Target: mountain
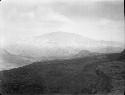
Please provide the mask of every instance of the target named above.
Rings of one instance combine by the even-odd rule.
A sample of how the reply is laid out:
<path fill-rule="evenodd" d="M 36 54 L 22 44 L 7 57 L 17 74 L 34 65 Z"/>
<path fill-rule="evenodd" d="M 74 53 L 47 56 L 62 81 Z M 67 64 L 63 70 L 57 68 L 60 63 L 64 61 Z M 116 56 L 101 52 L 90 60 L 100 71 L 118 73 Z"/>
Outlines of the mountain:
<path fill-rule="evenodd" d="M 117 61 L 117 57 L 118 58 L 120 54 L 115 53 L 117 54 L 105 54 L 80 58 L 56 60 L 51 61 L 37 62 L 33 63 L 29 65 L 9 70 L 5 70 L 0 72 L 1 88 L 1 93 L 5 95 L 6 95 L 7 92 L 9 95 L 19 95 L 17 94 L 25 95 L 29 95 L 50 94 L 57 94 L 61 95 L 66 94 L 89 94 L 93 95 L 97 93 L 101 94 L 112 93 L 117 92 L 118 89 L 120 93 L 122 93 L 124 86 L 124 81 L 123 79 L 124 75 L 123 71 L 124 71 L 125 66 L 124 62 L 120 61 Z M 121 94 L 117 94 L 115 95 L 119 95 Z M 113 95 L 115 94 L 110 94 Z"/>
<path fill-rule="evenodd" d="M 84 37 L 80 35 L 66 32 L 62 32 L 58 31 L 60 32 L 53 32 L 39 36 L 24 40 L 13 44 L 7 47 L 6 47 L 8 51 L 12 53 L 13 54 L 21 55 L 26 56 L 43 58 L 42 57 L 49 57 L 56 56 L 54 57 L 61 56 L 59 57 L 70 56 L 76 54 L 80 51 L 83 50 L 88 50 L 92 52 L 94 51 L 102 53 L 109 52 L 114 50 L 114 52 L 120 52 L 122 48 L 122 44 L 118 43 L 119 42 L 102 41 L 98 41 Z"/>
<path fill-rule="evenodd" d="M 16 42 L 6 46 L 2 51 L 3 52 L 1 56 L 4 63 L 9 64 L 8 66 L 3 65 L 3 63 L 0 64 L 1 65 L 7 67 L 7 68 L 12 66 L 17 67 L 27 65 L 33 62 L 40 61 L 52 60 L 59 59 L 70 59 L 76 57 L 82 57 L 91 56 L 100 53 L 114 53 L 121 52 L 122 50 L 122 44 L 118 43 L 119 42 L 102 41 L 98 41 L 84 37 L 80 35 L 72 33 L 57 31 L 59 32 L 53 32 L 42 35 L 29 38 L 22 40 Z"/>
<path fill-rule="evenodd" d="M 87 49 L 89 50 L 93 49 L 98 48 L 113 47 L 111 48 L 116 47 L 121 47 L 122 45 L 121 43 L 117 42 L 109 41 L 105 41 L 101 40 L 101 41 L 96 40 L 85 37 L 78 34 L 70 33 L 66 32 L 62 32 L 58 31 L 60 32 L 53 32 L 46 34 L 45 34 L 41 36 L 36 37 L 35 40 L 36 42 L 42 45 L 44 44 L 45 46 L 56 47 L 64 47 L 62 48 L 66 47 L 79 48 L 77 49 L 87 50 Z"/>
<path fill-rule="evenodd" d="M 83 57 L 88 57 L 92 56 L 101 55 L 102 53 L 91 52 L 87 50 L 81 50 L 80 52 L 73 56 L 74 58 Z"/>
<path fill-rule="evenodd" d="M 114 46 L 115 47 L 111 46 L 106 46 L 108 47 L 104 47 L 96 48 L 92 50 L 93 52 L 102 53 L 121 53 L 119 52 L 123 51 L 124 47 L 120 46 L 122 47 L 118 46 L 120 47 L 116 47 Z"/>

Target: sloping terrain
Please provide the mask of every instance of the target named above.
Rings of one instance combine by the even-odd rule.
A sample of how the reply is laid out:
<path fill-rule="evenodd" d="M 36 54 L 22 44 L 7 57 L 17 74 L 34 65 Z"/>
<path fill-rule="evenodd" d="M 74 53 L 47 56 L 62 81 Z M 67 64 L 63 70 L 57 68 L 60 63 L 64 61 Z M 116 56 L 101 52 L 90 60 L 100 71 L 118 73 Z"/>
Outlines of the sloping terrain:
<path fill-rule="evenodd" d="M 117 54 L 105 54 L 88 57 L 81 58 L 77 58 L 65 60 L 57 60 L 40 62 L 36 62 L 32 64 L 22 67 L 14 69 L 9 70 L 1 71 L 0 79 L 1 85 L 1 93 L 4 95 L 41 95 L 46 94 L 50 95 L 55 94 L 71 94 L 75 95 L 80 94 L 84 95 L 91 94 L 102 94 L 114 93 L 118 92 L 122 95 L 124 91 L 125 87 L 124 83 L 125 79 L 125 64 L 123 61 L 119 60 L 119 58 L 121 54 L 115 53 Z"/>
<path fill-rule="evenodd" d="M 55 32 L 53 32 L 45 34 L 38 36 L 31 37 L 24 39 L 23 37 L 19 40 L 13 43 L 9 44 L 2 48 L 0 48 L 0 71 L 3 70 L 7 70 L 11 68 L 15 68 L 31 64 L 34 62 L 49 60 L 62 59 L 67 59 L 83 57 L 90 56 L 101 55 L 97 53 L 116 53 L 121 51 L 122 49 L 123 51 L 123 44 L 119 43 L 120 42 L 104 41 L 100 41 L 92 39 L 82 36 L 78 34 L 65 32 L 59 31 Z"/>
<path fill-rule="evenodd" d="M 125 48 L 121 53 L 120 58 L 119 56 L 119 60 L 125 61 Z"/>
<path fill-rule="evenodd" d="M 55 55 L 46 57 L 44 56 L 40 56 L 36 58 L 32 57 L 19 55 L 11 53 L 4 49 L 0 49 L 0 71 L 3 70 L 8 70 L 13 68 L 17 68 L 23 66 L 31 64 L 34 62 L 40 61 L 43 62 L 41 61 L 54 60 L 58 60 L 56 59 L 60 60 L 59 59 L 63 60 L 64 59 L 68 59 L 80 57 L 84 57 L 97 55 L 97 53 L 94 53 L 86 50 L 82 50 L 76 54 L 74 55 L 70 54 L 72 55 L 66 56 L 66 55 L 64 56 L 59 56 Z M 62 49 L 58 50 L 58 51 L 62 51 L 62 55 L 65 53 L 63 52 L 69 52 L 66 50 L 60 50 Z"/>
<path fill-rule="evenodd" d="M 13 68 L 15 68 L 29 64 L 32 62 L 34 62 L 34 59 L 29 57 L 23 56 L 12 54 L 6 50 L 2 49 L 0 49 L 0 57 L 1 63 L 0 61 L 0 66 L 4 67 L 2 68 L 0 68 L 0 70 L 4 69 L 2 70 L 7 70 Z"/>

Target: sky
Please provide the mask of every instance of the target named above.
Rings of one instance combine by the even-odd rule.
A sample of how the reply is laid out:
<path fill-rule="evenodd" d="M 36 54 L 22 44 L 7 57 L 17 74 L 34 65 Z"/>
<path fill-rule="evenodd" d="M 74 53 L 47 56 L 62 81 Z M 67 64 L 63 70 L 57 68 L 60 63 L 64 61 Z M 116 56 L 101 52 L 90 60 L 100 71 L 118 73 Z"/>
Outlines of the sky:
<path fill-rule="evenodd" d="M 3 46 L 9 43 L 13 43 L 17 41 L 25 38 L 39 36 L 47 33 L 60 31 L 64 32 L 68 32 L 78 34 L 83 36 L 86 37 L 98 40 L 114 41 L 118 41 L 119 42 L 124 43 L 125 38 L 124 27 L 124 0 L 2 0 L 0 3 L 0 42 Z"/>

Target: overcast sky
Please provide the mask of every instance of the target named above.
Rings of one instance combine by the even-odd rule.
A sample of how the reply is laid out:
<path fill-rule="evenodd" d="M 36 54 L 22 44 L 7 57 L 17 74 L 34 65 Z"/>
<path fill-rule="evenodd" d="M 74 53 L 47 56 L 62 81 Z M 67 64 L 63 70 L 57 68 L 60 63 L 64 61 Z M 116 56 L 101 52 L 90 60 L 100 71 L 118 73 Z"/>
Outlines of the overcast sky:
<path fill-rule="evenodd" d="M 47 33 L 59 31 L 75 33 L 79 34 L 83 36 L 99 40 L 117 41 L 124 42 L 124 36 L 125 38 L 124 29 L 124 12 L 123 14 L 124 8 L 124 1 L 122 0 L 3 0 L 0 4 L 0 39 L 2 44 L 6 43 L 10 43 L 24 38 L 29 37 L 41 35 Z"/>

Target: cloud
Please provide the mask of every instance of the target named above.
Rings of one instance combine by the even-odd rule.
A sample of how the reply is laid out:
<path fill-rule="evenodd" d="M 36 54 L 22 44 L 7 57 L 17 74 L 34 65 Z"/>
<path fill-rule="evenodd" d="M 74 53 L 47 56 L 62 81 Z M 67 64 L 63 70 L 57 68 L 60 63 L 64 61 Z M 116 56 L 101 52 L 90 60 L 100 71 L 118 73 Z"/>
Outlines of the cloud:
<path fill-rule="evenodd" d="M 6 36 L 5 40 L 9 41 L 13 39 L 13 41 L 17 41 L 15 39 L 19 40 L 19 36 L 23 38 L 25 36 L 31 36 L 44 34 L 50 32 L 55 32 L 59 30 L 61 30 L 65 32 L 78 33 L 83 36 L 85 35 L 91 38 L 95 38 L 100 40 L 103 39 L 109 40 L 122 41 L 124 34 L 123 36 L 124 29 L 123 31 L 124 26 L 123 21 L 124 16 L 123 13 L 124 8 L 123 0 L 3 0 L 2 7 L 0 7 L 0 28 L 5 27 L 4 30 L 4 36 Z M 85 2 L 87 3 L 82 3 Z"/>
<path fill-rule="evenodd" d="M 124 0 L 3 0 L 3 2 L 12 2 L 22 4 L 20 3 L 25 4 L 30 3 L 31 4 L 42 3 L 46 3 L 59 2 L 105 2 L 103 1 L 110 2 L 124 2 Z"/>
<path fill-rule="evenodd" d="M 81 2 L 74 3 L 76 2 L 68 3 L 58 3 L 58 2 L 53 4 L 53 6 L 54 10 L 55 10 L 65 15 L 71 17 L 69 18 L 73 17 L 82 18 L 87 17 L 96 18 L 94 19 L 99 18 L 105 18 L 117 20 L 123 20 L 124 18 L 124 3 L 122 2 L 108 2 L 104 1 L 106 2 L 101 2 L 91 3 L 93 4 L 89 3 L 88 4 L 84 3 L 79 3 Z"/>
<path fill-rule="evenodd" d="M 3 21 L 1 22 L 0 23 L 0 28 L 3 23 L 4 23 L 4 34 L 0 36 L 3 36 L 1 38 L 5 37 L 6 41 L 10 42 L 11 41 L 16 41 L 15 39 L 19 40 L 21 38 L 25 38 L 23 37 L 29 36 L 40 35 L 46 32 L 48 32 L 57 31 L 58 29 L 59 28 L 66 23 L 72 23 L 72 21 L 70 19 L 63 15 L 58 13 L 59 12 L 54 11 L 50 6 L 47 6 L 43 4 L 34 5 L 30 6 L 24 5 L 20 5 L 13 3 L 9 3 L 8 2 L 7 7 L 5 3 L 4 7 L 0 8 L 0 17 L 1 17 Z"/>
<path fill-rule="evenodd" d="M 62 23 L 62 24 L 66 22 L 70 22 L 70 20 L 65 16 L 61 14 L 60 14 L 52 9 L 51 6 L 47 6 L 43 4 L 30 6 L 20 5 L 16 5 L 15 3 L 11 4 L 13 3 L 9 3 L 8 6 L 4 6 L 1 10 L 3 11 L 1 15 L 4 19 L 4 21 L 7 21 L 12 23 L 16 22 L 14 23 L 54 23 L 52 24 L 57 23 Z"/>

